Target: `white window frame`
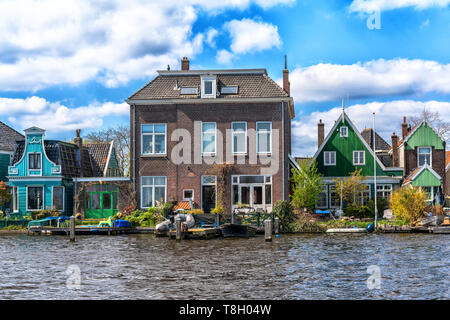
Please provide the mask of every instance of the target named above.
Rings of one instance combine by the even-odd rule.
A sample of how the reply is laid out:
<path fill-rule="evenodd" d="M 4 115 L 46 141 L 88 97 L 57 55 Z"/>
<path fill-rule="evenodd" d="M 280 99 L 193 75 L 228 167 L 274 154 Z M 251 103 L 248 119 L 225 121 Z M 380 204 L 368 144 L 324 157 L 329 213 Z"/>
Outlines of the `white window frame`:
<path fill-rule="evenodd" d="M 432 202 L 433 201 L 435 197 L 434 192 L 434 187 L 430 186 L 425 186 L 421 187 L 421 188 L 425 194 L 427 194 L 427 190 L 426 192 L 425 188 L 430 188 L 430 194 L 431 198 L 425 199 L 425 201 L 430 202 Z"/>
<path fill-rule="evenodd" d="M 320 197 L 320 194 L 324 193 L 325 195 L 326 200 L 325 201 L 325 206 L 319 206 L 318 204 L 318 200 L 316 200 L 316 208 L 319 209 L 324 209 L 328 208 L 329 204 L 329 201 L 328 186 L 326 183 L 324 186 L 323 184 L 323 189 L 319 195 Z"/>
<path fill-rule="evenodd" d="M 418 147 L 417 150 L 417 166 L 420 167 L 422 166 L 420 165 L 419 166 L 420 149 L 429 149 L 430 153 L 429 151 L 430 159 L 430 163 L 428 163 L 428 166 L 432 166 L 432 147 L 430 146 L 421 146 L 423 147 Z M 421 165 L 423 166 L 424 165 L 426 164 Z"/>
<path fill-rule="evenodd" d="M 367 190 L 361 191 L 359 195 L 357 195 L 358 199 L 355 199 L 355 203 L 361 206 L 366 205 L 368 205 L 363 203 L 364 195 L 364 194 L 368 194 L 369 195 L 368 199 L 368 203 L 372 198 L 372 185 L 367 183 L 363 185 L 367 186 L 366 187 L 366 189 Z"/>
<path fill-rule="evenodd" d="M 217 92 L 217 77 L 215 76 L 202 76 L 201 79 L 201 98 L 216 98 Z M 205 82 L 207 81 L 211 81 L 212 83 L 212 93 L 210 94 L 206 94 L 205 91 Z"/>
<path fill-rule="evenodd" d="M 14 186 L 13 185 L 12 190 L 13 195 L 12 193 L 13 199 L 12 197 L 13 205 L 13 211 L 14 213 L 19 212 L 19 188 L 18 186 Z"/>
<path fill-rule="evenodd" d="M 270 121 L 258 121 L 260 122 L 256 122 L 256 150 L 257 154 L 271 154 L 272 152 L 272 122 Z M 258 126 L 261 124 L 266 124 L 269 123 L 270 125 L 270 129 L 268 132 L 269 136 L 270 134 L 269 145 L 269 151 L 260 151 L 259 148 L 259 133 Z M 262 131 L 262 133 L 267 133 L 267 131 Z"/>
<path fill-rule="evenodd" d="M 63 207 L 61 210 L 56 210 L 62 212 L 65 210 L 65 186 L 52 186 L 51 204 L 52 210 L 54 206 L 54 188 L 62 188 L 63 190 L 63 194 L 62 192 L 63 197 L 62 201 Z"/>
<path fill-rule="evenodd" d="M 242 203 L 242 198 L 241 189 L 239 186 L 252 187 L 262 187 L 262 204 L 253 204 L 255 208 L 260 208 L 267 209 L 271 210 L 274 204 L 273 193 L 273 189 L 272 176 L 268 175 L 260 175 L 256 174 L 252 175 L 246 174 L 248 175 L 232 175 L 232 180 L 231 178 L 232 184 L 231 197 L 232 209 L 237 208 L 237 205 L 233 201 L 233 186 L 238 186 L 238 198 L 238 203 Z M 241 177 L 247 177 L 250 176 L 263 176 L 263 183 L 241 183 L 240 180 Z M 271 191 L 270 197 L 271 203 L 269 204 L 266 203 L 266 188 L 267 184 L 271 186 L 270 193 Z M 249 201 L 254 201 L 253 197 L 251 194 Z M 248 204 L 251 205 L 251 203 Z"/>
<path fill-rule="evenodd" d="M 392 194 L 393 189 L 391 184 L 377 184 L 377 191 L 376 189 L 377 194 L 377 198 L 382 198 L 388 200 Z M 379 188 L 381 189 L 378 189 Z M 387 195 L 389 196 L 386 196 Z"/>
<path fill-rule="evenodd" d="M 340 129 L 340 137 L 346 137 L 344 138 L 348 137 L 348 127 L 346 126 L 341 126 Z M 345 134 L 343 133 L 343 129 L 345 129 Z"/>
<path fill-rule="evenodd" d="M 187 201 L 191 200 L 194 201 L 194 189 L 183 189 L 183 201 Z M 185 191 L 189 191 L 192 192 L 192 197 L 190 198 L 185 197 Z"/>
<path fill-rule="evenodd" d="M 201 149 L 202 155 L 204 155 L 211 156 L 216 154 L 217 150 L 217 123 L 215 122 L 201 122 Z M 204 149 L 203 140 L 204 140 L 203 137 L 204 136 L 203 127 L 204 124 L 214 124 L 214 152 L 204 152 L 203 147 Z"/>
<path fill-rule="evenodd" d="M 217 206 L 217 176 L 213 175 L 204 175 L 202 176 L 201 177 L 201 189 L 200 194 L 201 192 L 201 197 L 200 202 L 201 200 L 201 206 L 202 210 L 204 210 L 203 205 L 203 186 L 214 186 L 215 188 L 215 202 Z M 204 178 L 206 177 L 213 177 L 214 179 L 214 183 L 204 183 Z"/>
<path fill-rule="evenodd" d="M 28 171 L 28 175 L 31 176 L 42 176 L 43 164 L 43 156 L 42 152 L 30 152 L 27 154 L 28 160 L 27 158 Z M 30 155 L 35 155 L 38 154 L 40 155 L 40 168 L 38 169 L 31 169 L 30 166 Z M 34 174 L 36 173 L 31 174 L 32 171 L 35 172 L 39 171 L 39 173 Z"/>
<path fill-rule="evenodd" d="M 336 151 L 324 151 L 324 156 L 323 154 L 324 160 L 324 166 L 336 166 Z M 334 162 L 331 162 L 331 156 L 329 157 L 328 158 L 329 161 L 327 162 L 327 154 L 332 155 L 330 154 L 334 154 Z"/>
<path fill-rule="evenodd" d="M 146 124 L 141 124 L 141 156 L 166 156 L 168 151 L 167 148 L 167 123 L 144 123 Z M 165 152 L 163 153 L 155 153 L 155 136 L 158 135 L 163 135 L 163 133 L 155 133 L 154 131 L 154 127 L 156 125 L 164 125 L 165 129 L 164 134 L 165 140 L 164 138 L 165 149 L 164 147 Z M 152 153 L 144 153 L 144 148 L 143 143 L 144 139 L 142 138 L 145 136 L 152 136 Z M 143 131 L 143 127 L 146 126 L 150 126 L 148 125 L 153 125 L 153 133 L 144 133 Z"/>
<path fill-rule="evenodd" d="M 231 122 L 231 143 L 232 153 L 235 154 L 247 154 L 247 147 L 248 149 L 247 142 L 248 138 L 247 127 L 247 122 L 243 121 L 238 121 L 236 122 Z M 234 144 L 234 139 L 235 135 L 244 135 L 245 143 L 245 150 L 242 152 L 236 151 L 235 153 L 234 149 L 235 145 Z M 238 132 L 240 133 L 234 131 L 233 125 L 235 124 L 245 124 L 245 129 L 244 133 Z"/>
<path fill-rule="evenodd" d="M 165 192 L 164 198 L 166 202 L 167 200 L 167 176 L 141 176 L 140 187 L 140 205 L 142 209 L 147 209 L 151 207 L 144 207 L 143 204 L 143 189 L 146 187 L 152 187 L 152 207 L 156 207 L 155 191 L 155 187 L 163 187 L 165 188 Z M 152 185 L 144 185 L 143 182 L 143 178 L 164 178 L 166 184 L 162 185 L 153 183 Z"/>
<path fill-rule="evenodd" d="M 45 186 L 43 185 L 29 185 L 31 186 L 26 186 L 26 211 L 40 211 L 45 209 Z M 31 188 L 36 188 L 42 188 L 42 205 L 40 209 L 30 209 L 28 206 L 29 201 L 28 200 L 28 196 L 29 194 L 28 189 Z"/>
<path fill-rule="evenodd" d="M 332 184 L 328 185 L 328 201 L 329 208 L 334 208 L 332 209 L 340 208 L 341 206 L 341 200 L 339 196 L 339 191 L 338 193 L 337 185 L 335 184 Z M 332 205 L 331 200 L 332 202 L 332 198 L 331 193 L 335 193 L 337 197 L 339 203 L 336 207 L 336 205 Z M 333 188 L 334 186 L 334 191 L 332 190 Z"/>
<path fill-rule="evenodd" d="M 354 166 L 358 166 L 365 165 L 366 163 L 365 151 L 363 150 L 354 150 L 353 153 L 353 164 Z M 360 160 L 360 156 L 362 152 L 363 156 L 363 161 L 361 164 Z M 357 153 L 357 162 L 355 162 L 355 153 Z"/>

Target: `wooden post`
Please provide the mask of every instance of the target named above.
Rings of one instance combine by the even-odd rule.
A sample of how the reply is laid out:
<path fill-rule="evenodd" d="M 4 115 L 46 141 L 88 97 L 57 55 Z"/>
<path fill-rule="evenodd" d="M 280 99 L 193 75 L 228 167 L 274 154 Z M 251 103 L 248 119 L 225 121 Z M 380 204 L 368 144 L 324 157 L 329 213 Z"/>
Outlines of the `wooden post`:
<path fill-rule="evenodd" d="M 235 218 L 234 209 L 231 214 L 231 224 L 234 224 L 235 222 Z"/>
<path fill-rule="evenodd" d="M 216 219 L 217 227 L 221 226 L 220 225 L 220 214 L 216 214 Z"/>
<path fill-rule="evenodd" d="M 271 219 L 267 219 L 264 221 L 265 227 L 265 241 L 267 242 L 271 242 L 272 240 L 272 221 Z"/>
<path fill-rule="evenodd" d="M 75 241 L 75 218 L 76 217 L 72 216 L 70 218 L 70 241 L 73 242 Z"/>
<path fill-rule="evenodd" d="M 181 240 L 182 236 L 182 232 L 181 228 L 182 228 L 181 220 L 182 219 L 178 218 L 176 220 L 176 241 Z"/>
<path fill-rule="evenodd" d="M 279 219 L 277 216 L 274 220 L 274 224 L 275 234 L 279 234 Z"/>

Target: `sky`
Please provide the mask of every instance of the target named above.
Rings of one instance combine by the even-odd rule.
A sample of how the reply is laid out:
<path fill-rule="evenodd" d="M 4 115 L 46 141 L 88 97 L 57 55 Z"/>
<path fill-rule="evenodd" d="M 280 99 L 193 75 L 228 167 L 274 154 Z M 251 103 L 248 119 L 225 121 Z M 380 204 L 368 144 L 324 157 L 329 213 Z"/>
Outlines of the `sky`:
<path fill-rule="evenodd" d="M 346 111 L 359 130 L 372 127 L 372 112 L 376 112 L 376 130 L 388 143 L 393 132 L 400 134 L 402 118 L 419 115 L 424 109 L 440 113 L 443 120 L 450 122 L 450 0 L 186 0 L 182 1 L 116 0 L 103 1 L 71 0 L 0 0 L 0 120 L 20 131 L 35 125 L 47 130 L 46 138 L 71 140 L 79 127 L 82 134 L 129 123 L 129 107 L 124 101 L 157 75 L 155 70 L 180 69 L 180 58 L 187 56 L 193 69 L 266 68 L 270 77 L 281 85 L 285 54 L 290 72 L 291 94 L 294 98 L 296 115 L 292 122 L 292 152 L 294 156 L 312 156 L 317 148 L 317 124 L 320 118 L 325 124 L 326 135 L 340 114 L 343 98 Z"/>

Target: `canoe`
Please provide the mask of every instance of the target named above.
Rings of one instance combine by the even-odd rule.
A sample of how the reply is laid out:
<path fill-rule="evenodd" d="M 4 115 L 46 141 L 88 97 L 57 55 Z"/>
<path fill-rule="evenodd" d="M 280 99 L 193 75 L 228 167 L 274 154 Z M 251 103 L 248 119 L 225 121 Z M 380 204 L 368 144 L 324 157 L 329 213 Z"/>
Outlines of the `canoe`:
<path fill-rule="evenodd" d="M 327 230 L 327 233 L 365 233 L 368 231 L 364 228 L 332 228 Z"/>
<path fill-rule="evenodd" d="M 224 238 L 233 237 L 238 237 L 247 238 L 255 236 L 256 230 L 255 228 L 247 225 L 226 223 L 219 227 Z"/>

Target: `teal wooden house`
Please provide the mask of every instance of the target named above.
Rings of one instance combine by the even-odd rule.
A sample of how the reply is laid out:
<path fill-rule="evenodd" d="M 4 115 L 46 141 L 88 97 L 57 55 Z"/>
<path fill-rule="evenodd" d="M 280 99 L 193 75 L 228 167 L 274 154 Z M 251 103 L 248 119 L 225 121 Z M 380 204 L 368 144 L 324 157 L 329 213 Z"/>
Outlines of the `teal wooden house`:
<path fill-rule="evenodd" d="M 113 143 L 107 144 L 106 148 L 101 144 L 83 146 L 77 129 L 77 138 L 71 143 L 54 140 L 45 140 L 45 130 L 35 127 L 25 129 L 25 140 L 17 141 L 11 164 L 8 169 L 9 184 L 12 189 L 13 197 L 12 205 L 13 213 L 20 215 L 30 215 L 32 211 L 37 211 L 50 209 L 60 211 L 61 215 L 72 215 L 74 211 L 74 180 L 78 177 L 103 177 L 109 175 L 118 174 L 117 161 L 114 150 Z"/>
<path fill-rule="evenodd" d="M 361 173 L 365 178 L 365 190 L 357 197 L 356 202 L 361 205 L 367 205 L 370 199 L 374 197 L 376 192 L 378 197 L 387 199 L 395 188 L 400 186 L 403 176 L 403 169 L 399 167 L 389 167 L 381 161 L 381 155 L 377 155 L 377 147 L 371 147 L 361 134 L 343 109 L 341 116 L 335 122 L 325 139 L 324 138 L 324 125 L 321 120 L 318 125 L 318 149 L 313 158 L 317 162 L 318 171 L 322 174 L 325 185 L 324 189 L 317 202 L 316 207 L 322 209 L 336 209 L 341 207 L 340 199 L 336 188 L 335 179 L 348 177 L 357 169 L 362 169 Z M 374 168 L 376 171 L 376 178 L 377 182 L 375 191 L 375 183 Z M 375 169 L 374 167 L 374 157 L 375 158 Z"/>
<path fill-rule="evenodd" d="M 0 181 L 7 182 L 8 168 L 10 164 L 15 148 L 17 140 L 23 140 L 24 136 L 12 128 L 0 121 Z"/>

